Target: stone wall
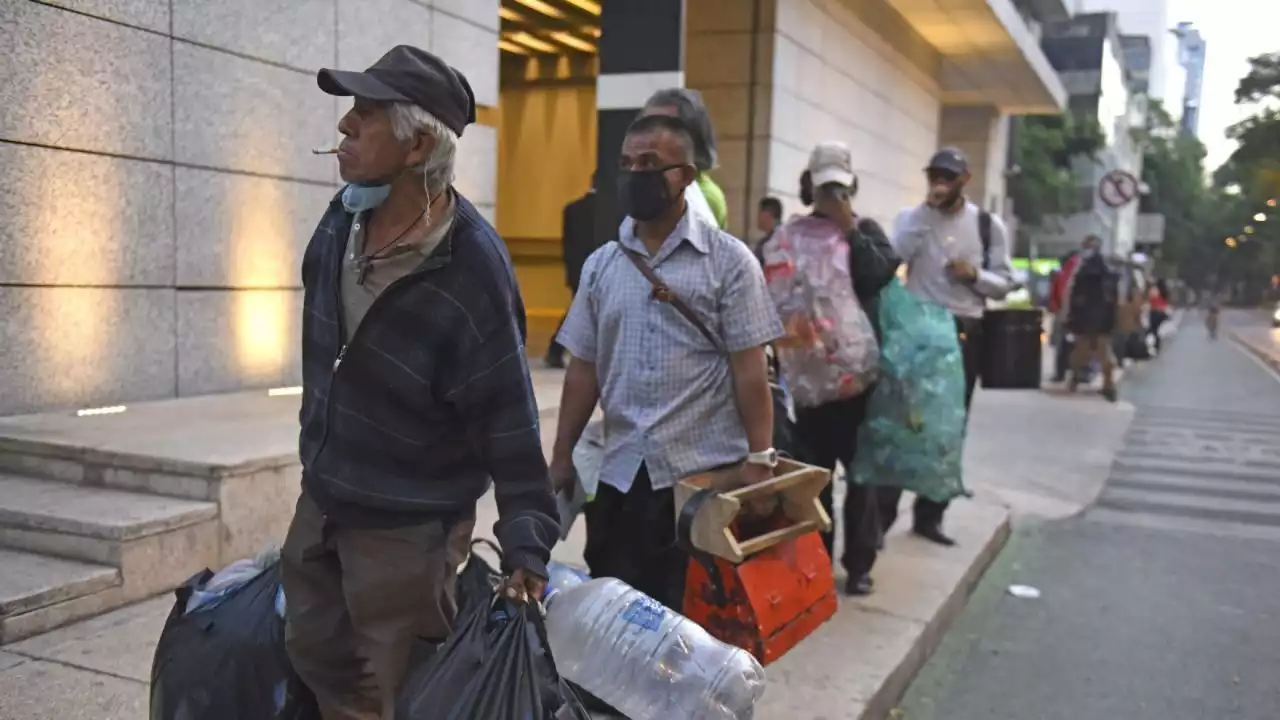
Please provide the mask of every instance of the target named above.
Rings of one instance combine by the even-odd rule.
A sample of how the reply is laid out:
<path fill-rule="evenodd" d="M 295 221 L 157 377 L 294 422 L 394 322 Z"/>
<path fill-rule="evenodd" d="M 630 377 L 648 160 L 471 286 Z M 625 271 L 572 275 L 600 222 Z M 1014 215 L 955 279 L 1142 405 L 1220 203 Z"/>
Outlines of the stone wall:
<path fill-rule="evenodd" d="M 891 7 L 882 3 L 833 0 L 688 0 L 687 83 L 705 94 L 719 134 L 721 168 L 715 173 L 728 197 L 731 232 L 754 237 L 754 206 L 765 194 L 782 198 L 786 214 L 799 211 L 798 180 L 815 142 L 840 139 L 850 145 L 861 184 L 855 209 L 888 225 L 902 208 L 918 203 L 925 192 L 922 169 L 937 146 L 939 129 L 939 55 Z"/>
<path fill-rule="evenodd" d="M 482 106 L 498 101 L 498 0 L 5 0 L 0 3 L 0 23 L 7 41 L 0 49 L 0 251 L 0 414 L 116 404 L 257 387 L 292 385 L 299 381 L 300 256 L 315 224 L 338 184 L 333 158 L 312 156 L 308 149 L 336 141 L 335 123 L 348 105 L 318 91 L 313 75 L 319 67 L 363 68 L 396 43 L 414 44 L 437 53 L 466 73 Z M 492 217 L 495 198 L 496 136 L 491 127 L 472 126 L 462 140 L 457 186 Z"/>
<path fill-rule="evenodd" d="M 1004 213 L 1006 189 L 1005 171 L 1008 159 L 1009 118 L 992 105 L 977 106 L 945 106 L 941 114 L 939 145 L 960 148 L 968 156 L 972 178 L 967 189 L 969 200 L 996 214 Z"/>

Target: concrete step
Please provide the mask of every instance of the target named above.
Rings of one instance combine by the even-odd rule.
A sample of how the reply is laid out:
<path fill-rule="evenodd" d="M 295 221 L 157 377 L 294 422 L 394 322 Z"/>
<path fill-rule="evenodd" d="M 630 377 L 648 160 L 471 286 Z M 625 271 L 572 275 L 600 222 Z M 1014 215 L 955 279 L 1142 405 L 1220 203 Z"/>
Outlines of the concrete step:
<path fill-rule="evenodd" d="M 57 558 L 14 550 L 0 549 L 0 630 L 0 645 L 4 645 L 113 608 L 120 604 L 121 588 L 120 571 L 116 568 Z"/>
<path fill-rule="evenodd" d="M 107 489 L 86 487 L 47 480 L 0 476 L 0 546 L 117 568 L 121 579 L 121 602 L 128 602 L 168 590 L 203 568 L 219 566 L 220 537 L 218 504 Z"/>
<path fill-rule="evenodd" d="M 0 472 L 93 487 L 103 487 L 196 500 L 217 499 L 219 479 L 224 476 L 238 470 L 150 455 L 20 437 L 0 436 Z M 79 438 L 67 438 L 75 442 Z"/>

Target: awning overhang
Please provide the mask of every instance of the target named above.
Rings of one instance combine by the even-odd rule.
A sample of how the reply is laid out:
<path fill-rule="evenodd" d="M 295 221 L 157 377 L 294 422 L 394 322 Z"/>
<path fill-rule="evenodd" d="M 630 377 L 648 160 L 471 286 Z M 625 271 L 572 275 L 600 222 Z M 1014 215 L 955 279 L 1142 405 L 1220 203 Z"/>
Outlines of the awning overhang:
<path fill-rule="evenodd" d="M 944 103 L 958 105 L 994 105 L 1007 114 L 1053 114 L 1061 111 L 1067 102 L 1067 91 L 1041 48 L 1037 35 L 1009 0 L 886 0 L 941 56 L 940 81 Z"/>

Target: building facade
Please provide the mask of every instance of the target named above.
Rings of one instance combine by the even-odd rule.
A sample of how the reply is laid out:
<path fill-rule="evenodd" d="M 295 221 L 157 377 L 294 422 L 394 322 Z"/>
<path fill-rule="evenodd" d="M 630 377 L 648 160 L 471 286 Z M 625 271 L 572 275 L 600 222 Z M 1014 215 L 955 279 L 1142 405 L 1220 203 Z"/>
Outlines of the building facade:
<path fill-rule="evenodd" d="M 1102 201 L 1099 190 L 1103 177 L 1114 171 L 1126 172 L 1136 178 L 1141 178 L 1143 150 L 1139 130 L 1145 128 L 1147 99 L 1143 89 L 1149 81 L 1150 63 L 1143 53 L 1147 43 L 1120 35 L 1115 13 L 1090 13 L 1048 25 L 1043 40 L 1044 49 L 1068 89 L 1068 108 L 1078 116 L 1096 118 L 1106 142 L 1094 158 L 1076 158 L 1072 171 L 1077 184 L 1076 203 L 1063 214 L 1049 217 L 1034 234 L 1039 256 L 1060 255 L 1079 246 L 1085 236 L 1098 235 L 1107 253 L 1127 256 L 1137 245 L 1138 198 L 1116 210 Z"/>
<path fill-rule="evenodd" d="M 309 148 L 335 143 L 335 125 L 347 104 L 317 90 L 314 72 L 324 66 L 364 68 L 395 43 L 411 43 L 433 49 L 466 72 L 481 104 L 495 106 L 498 98 L 497 0 L 218 0 L 123 0 L 0 1 L 0 23 L 7 41 L 0 46 L 0 224 L 0 307 L 5 318 L 0 345 L 0 414 L 109 405 L 248 388 L 289 386 L 299 381 L 300 255 L 338 184 L 333 156 L 315 157 Z M 480 207 L 494 208 L 495 128 L 469 128 L 462 144 L 459 183 Z"/>
<path fill-rule="evenodd" d="M 1169 111 L 1176 119 L 1179 111 L 1184 80 L 1183 70 L 1179 62 L 1176 38 L 1171 35 L 1174 26 L 1171 19 L 1170 0 L 1074 0 L 1073 14 L 1112 13 L 1116 16 L 1119 32 L 1124 35 L 1147 37 L 1150 43 L 1149 97 L 1166 104 Z"/>
<path fill-rule="evenodd" d="M 976 197 L 990 209 L 1001 210 L 1008 115 L 1057 112 L 1067 95 L 1030 25 L 1010 0 L 955 0 L 941 5 L 903 0 L 195 0 L 8 0 L 0 3 L 0 23 L 17 41 L 0 48 L 0 68 L 7 78 L 0 109 L 0 301 L 6 317 L 0 354 L 0 414 L 91 407 L 235 390 L 289 386 L 298 382 L 299 261 L 316 221 L 339 185 L 333 160 L 308 151 L 333 142 L 346 103 L 318 92 L 313 75 L 319 67 L 364 68 L 395 43 L 415 44 L 441 55 L 465 73 L 476 93 L 480 120 L 462 138 L 457 187 L 493 219 L 511 249 L 530 316 L 530 353 L 538 355 L 568 302 L 560 260 L 560 208 L 588 189 L 593 171 L 609 213 L 620 133 L 651 91 L 679 84 L 702 90 L 718 133 L 719 167 L 712 173 L 727 193 L 730 231 L 749 238 L 756 201 L 773 194 L 798 211 L 797 183 L 811 145 L 821 140 L 844 140 L 853 148 L 862 182 L 856 209 L 885 223 L 923 195 L 922 165 L 940 144 L 960 145 L 974 161 Z"/>
<path fill-rule="evenodd" d="M 1185 83 L 1182 90 L 1180 126 L 1183 132 L 1193 136 L 1198 134 L 1199 115 L 1206 55 L 1205 41 L 1199 31 L 1186 22 L 1180 22 L 1173 31 L 1177 41 L 1178 61 L 1185 74 Z"/>

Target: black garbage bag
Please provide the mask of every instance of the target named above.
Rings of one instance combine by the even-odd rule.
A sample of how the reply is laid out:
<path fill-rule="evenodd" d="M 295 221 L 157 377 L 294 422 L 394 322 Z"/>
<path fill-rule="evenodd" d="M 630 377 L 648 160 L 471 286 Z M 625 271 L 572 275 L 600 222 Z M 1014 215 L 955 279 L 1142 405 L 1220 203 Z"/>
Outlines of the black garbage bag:
<path fill-rule="evenodd" d="M 491 594 L 487 602 L 472 607 L 447 640 L 426 663 L 411 672 L 402 687 L 395 714 L 397 720 L 590 720 L 573 691 L 557 672 L 551 655 L 539 606 L 532 604 L 513 604 Z"/>
<path fill-rule="evenodd" d="M 262 573 L 208 605 L 187 613 L 188 600 L 214 576 L 209 569 L 196 574 L 175 591 L 176 601 L 158 641 L 152 665 L 150 720 L 320 720 L 314 697 L 293 670 L 284 645 L 285 622 L 278 599 L 280 576 L 278 563 L 268 566 Z"/>
<path fill-rule="evenodd" d="M 457 617 L 462 618 L 467 616 L 476 605 L 488 603 L 492 598 L 501 581 L 501 573 L 476 552 L 477 547 L 486 547 L 501 561 L 501 551 L 492 541 L 482 538 L 471 541 L 469 558 L 458 576 L 456 585 Z"/>

